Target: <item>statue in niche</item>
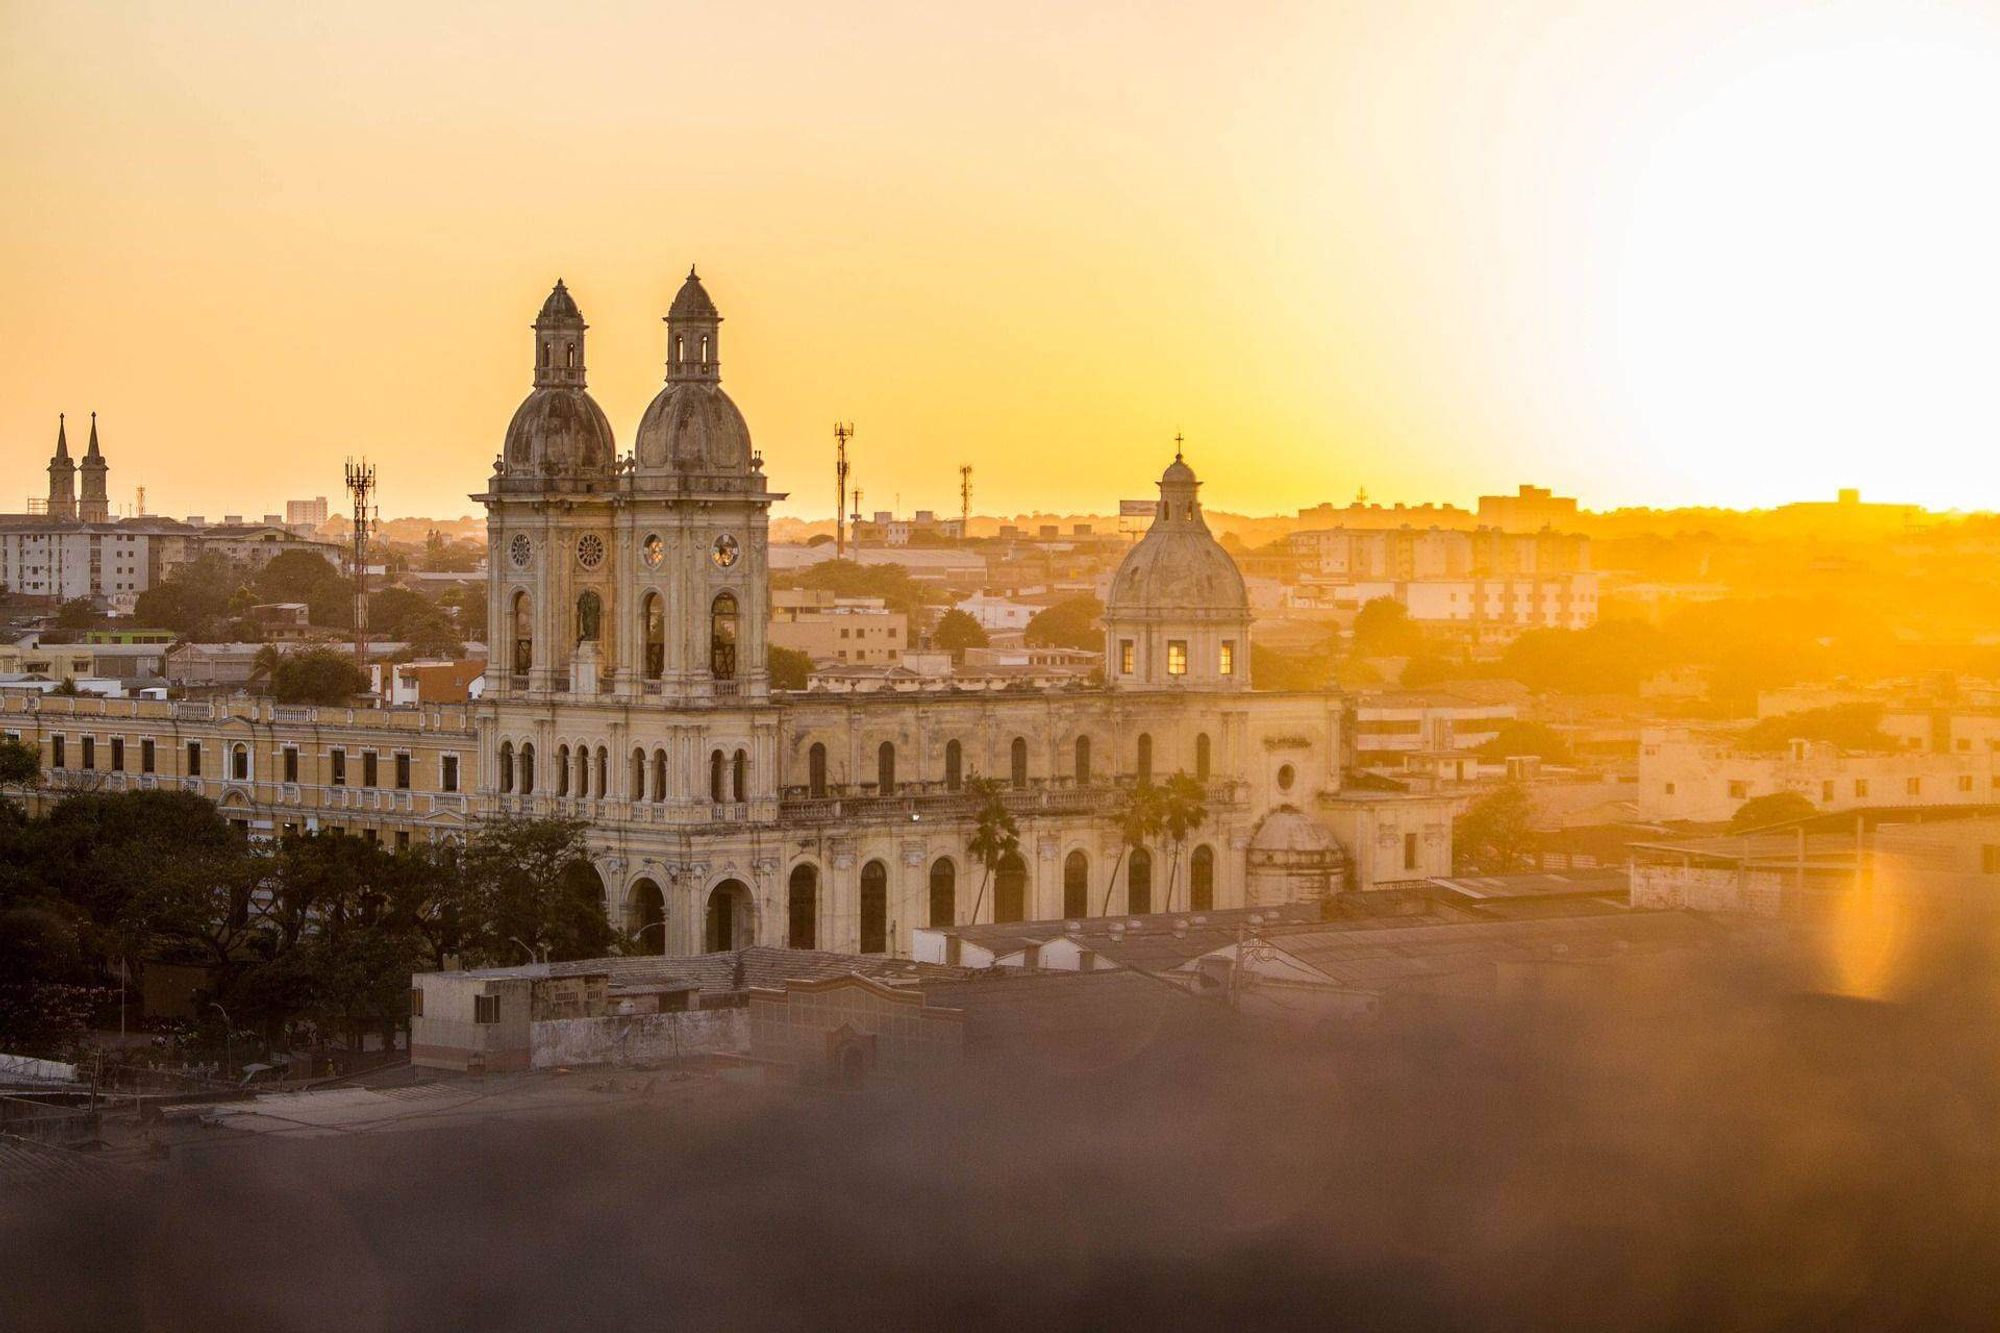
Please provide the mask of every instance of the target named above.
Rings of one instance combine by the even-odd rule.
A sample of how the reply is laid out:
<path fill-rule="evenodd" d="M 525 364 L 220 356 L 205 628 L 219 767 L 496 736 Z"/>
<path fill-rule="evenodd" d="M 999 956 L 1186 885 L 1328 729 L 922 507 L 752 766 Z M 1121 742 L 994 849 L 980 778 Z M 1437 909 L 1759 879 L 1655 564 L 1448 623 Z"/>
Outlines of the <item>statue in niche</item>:
<path fill-rule="evenodd" d="M 577 605 L 577 620 L 578 642 L 597 642 L 600 636 L 601 600 L 595 591 L 586 591 L 579 597 Z"/>

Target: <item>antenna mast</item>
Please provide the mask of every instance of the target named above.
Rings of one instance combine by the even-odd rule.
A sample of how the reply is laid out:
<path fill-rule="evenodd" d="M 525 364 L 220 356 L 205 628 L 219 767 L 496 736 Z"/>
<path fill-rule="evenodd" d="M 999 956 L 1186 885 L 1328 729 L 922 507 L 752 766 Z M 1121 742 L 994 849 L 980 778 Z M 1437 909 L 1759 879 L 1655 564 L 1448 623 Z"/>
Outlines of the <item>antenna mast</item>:
<path fill-rule="evenodd" d="M 837 501 L 835 516 L 836 559 L 844 558 L 845 542 L 845 514 L 847 506 L 847 485 L 849 473 L 849 465 L 847 457 L 847 442 L 855 431 L 851 422 L 836 422 L 834 429 L 837 445 L 836 463 Z"/>
<path fill-rule="evenodd" d="M 859 526 L 861 521 L 863 492 L 858 486 L 853 489 L 853 506 L 850 529 L 852 537 L 858 551 L 859 545 Z"/>
<path fill-rule="evenodd" d="M 961 525 L 960 540 L 962 544 L 970 538 L 969 524 L 972 492 L 972 464 L 961 464 L 959 469 L 961 480 L 960 490 L 961 508 Z"/>
<path fill-rule="evenodd" d="M 353 503 L 352 553 L 351 558 L 354 583 L 354 646 L 357 665 L 367 670 L 367 607 L 366 552 L 373 525 L 371 518 L 371 498 L 376 488 L 376 470 L 365 459 L 357 460 L 350 458 L 345 466 L 345 482 Z"/>

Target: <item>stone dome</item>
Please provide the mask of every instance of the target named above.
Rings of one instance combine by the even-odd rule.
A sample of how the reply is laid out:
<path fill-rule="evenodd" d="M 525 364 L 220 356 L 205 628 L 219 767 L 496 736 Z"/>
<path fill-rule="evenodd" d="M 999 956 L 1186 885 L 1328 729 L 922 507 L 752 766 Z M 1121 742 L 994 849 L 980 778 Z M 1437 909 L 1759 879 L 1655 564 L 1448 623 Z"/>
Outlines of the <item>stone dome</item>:
<path fill-rule="evenodd" d="M 1254 832 L 1246 851 L 1246 899 L 1250 905 L 1271 905 L 1325 900 L 1343 891 L 1347 885 L 1349 857 L 1334 833 L 1318 820 L 1292 806 L 1282 804 L 1266 815 Z"/>
<path fill-rule="evenodd" d="M 676 379 L 668 383 L 647 408 L 637 429 L 635 454 L 639 468 L 653 470 L 669 468 L 696 473 L 728 473 L 746 470 L 753 454 L 746 420 L 725 391 L 714 381 Z"/>
<path fill-rule="evenodd" d="M 1239 621 L 1248 616 L 1248 593 L 1237 565 L 1208 530 L 1196 494 L 1199 483 L 1192 469 L 1178 453 L 1159 481 L 1161 497 L 1154 521 L 1141 541 L 1127 554 L 1112 579 L 1107 600 L 1107 618 L 1184 619 L 1210 616 Z"/>
<path fill-rule="evenodd" d="M 667 318 L 674 321 L 688 320 L 720 322 L 719 311 L 691 265 L 688 275 L 670 306 Z"/>
<path fill-rule="evenodd" d="M 615 437 L 607 417 L 591 396 L 581 388 L 554 386 L 535 388 L 520 406 L 507 427 L 503 455 L 509 471 L 550 474 L 571 474 L 610 471 L 616 457 Z"/>

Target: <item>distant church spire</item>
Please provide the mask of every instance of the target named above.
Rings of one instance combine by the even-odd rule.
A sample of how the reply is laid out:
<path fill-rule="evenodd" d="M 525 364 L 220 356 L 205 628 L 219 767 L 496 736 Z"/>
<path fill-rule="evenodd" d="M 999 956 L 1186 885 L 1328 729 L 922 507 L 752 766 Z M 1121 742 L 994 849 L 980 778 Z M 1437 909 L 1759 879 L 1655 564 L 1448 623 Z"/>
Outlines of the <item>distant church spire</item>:
<path fill-rule="evenodd" d="M 91 430 L 86 453 L 81 464 L 81 491 L 78 515 L 82 521 L 90 523 L 107 522 L 110 517 L 107 487 L 108 464 L 100 449 L 96 420 L 97 414 L 93 411 L 91 415 Z"/>
<path fill-rule="evenodd" d="M 66 416 L 59 413 L 59 431 L 55 453 L 49 465 L 48 517 L 60 520 L 73 520 L 78 516 L 74 487 L 75 465 L 68 452 L 66 437 Z"/>

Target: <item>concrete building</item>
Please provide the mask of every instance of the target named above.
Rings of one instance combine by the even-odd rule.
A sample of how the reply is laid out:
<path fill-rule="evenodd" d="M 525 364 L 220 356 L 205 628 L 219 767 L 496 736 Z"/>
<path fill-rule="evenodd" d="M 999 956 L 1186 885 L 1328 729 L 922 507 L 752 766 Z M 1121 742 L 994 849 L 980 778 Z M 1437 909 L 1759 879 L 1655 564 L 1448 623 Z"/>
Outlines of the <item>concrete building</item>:
<path fill-rule="evenodd" d="M 889 608 L 881 598 L 841 598 L 829 591 L 817 589 L 774 589 L 771 594 L 771 619 L 768 631 L 770 644 L 806 653 L 815 663 L 896 664 L 909 646 L 907 615 Z"/>
<path fill-rule="evenodd" d="M 1942 750 L 1909 747 L 1884 751 L 1847 751 L 1826 742 L 1796 740 L 1778 752 L 1750 752 L 1738 745 L 1734 729 L 1667 726 L 1643 728 L 1640 739 L 1638 799 L 1640 817 L 1648 821 L 1728 821 L 1748 799 L 1784 792 L 1796 793 L 1822 812 L 1898 807 L 1981 806 L 2000 803 L 2000 751 L 1986 747 Z"/>
<path fill-rule="evenodd" d="M 1476 504 L 1479 525 L 1513 533 L 1532 533 L 1573 528 L 1578 518 L 1578 503 L 1575 498 L 1557 496 L 1545 488 L 1522 484 L 1514 495 L 1480 496 Z"/>

